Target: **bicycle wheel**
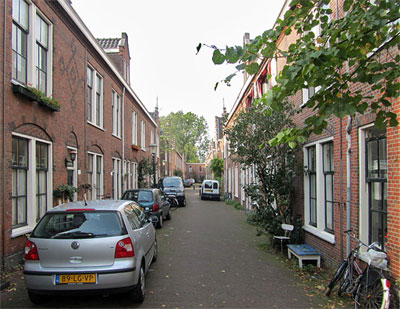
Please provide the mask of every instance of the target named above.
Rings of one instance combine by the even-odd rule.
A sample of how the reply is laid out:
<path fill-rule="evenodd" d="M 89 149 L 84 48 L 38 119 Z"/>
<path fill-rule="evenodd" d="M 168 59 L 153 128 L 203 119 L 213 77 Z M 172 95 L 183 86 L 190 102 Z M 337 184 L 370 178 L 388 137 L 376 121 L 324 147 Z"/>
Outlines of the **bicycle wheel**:
<path fill-rule="evenodd" d="M 174 211 L 178 208 L 179 204 L 178 206 L 178 201 L 175 199 L 171 199 L 170 202 L 170 208 L 173 212 Z"/>
<path fill-rule="evenodd" d="M 334 276 L 328 285 L 328 288 L 325 294 L 329 297 L 333 289 L 338 282 L 340 280 L 341 280 L 348 266 L 348 262 L 346 259 L 338 268 Z"/>
<path fill-rule="evenodd" d="M 384 290 L 382 281 L 380 279 L 375 281 L 371 286 L 367 286 L 365 281 L 363 279 L 358 286 L 355 298 L 355 308 L 382 308 L 384 309 L 389 308 L 389 298 L 388 291 Z"/>

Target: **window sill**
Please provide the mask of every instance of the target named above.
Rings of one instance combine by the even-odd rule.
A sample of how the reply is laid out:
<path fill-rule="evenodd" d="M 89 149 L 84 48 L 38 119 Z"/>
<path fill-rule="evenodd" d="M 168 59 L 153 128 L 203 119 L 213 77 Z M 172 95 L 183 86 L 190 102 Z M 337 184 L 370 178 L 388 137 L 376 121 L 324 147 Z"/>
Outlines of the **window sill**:
<path fill-rule="evenodd" d="M 22 227 L 16 228 L 12 230 L 11 238 L 14 238 L 25 235 L 26 234 L 32 232 L 33 228 L 29 226 L 24 226 Z"/>
<path fill-rule="evenodd" d="M 96 128 L 100 130 L 105 131 L 104 128 L 103 128 L 88 120 L 87 123 Z"/>
<path fill-rule="evenodd" d="M 116 138 L 121 140 L 121 136 L 115 135 L 117 134 L 112 133 L 112 136 Z"/>
<path fill-rule="evenodd" d="M 326 232 L 325 231 L 321 231 L 314 227 L 308 225 L 304 225 L 306 226 L 303 226 L 303 230 L 314 235 L 315 236 L 320 238 L 325 241 L 329 243 L 334 244 L 336 243 L 334 235 Z"/>

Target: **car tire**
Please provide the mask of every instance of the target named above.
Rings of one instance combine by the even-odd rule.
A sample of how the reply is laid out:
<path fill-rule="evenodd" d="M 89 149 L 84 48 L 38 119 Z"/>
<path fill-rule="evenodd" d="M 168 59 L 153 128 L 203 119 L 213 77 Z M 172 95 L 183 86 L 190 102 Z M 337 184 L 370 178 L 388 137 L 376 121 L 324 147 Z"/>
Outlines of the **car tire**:
<path fill-rule="evenodd" d="M 140 268 L 139 274 L 139 278 L 137 284 L 129 296 L 134 302 L 141 303 L 144 301 L 145 297 L 145 274 L 143 264 L 142 264 Z"/>
<path fill-rule="evenodd" d="M 161 229 L 163 225 L 163 217 L 161 213 L 158 218 L 157 227 L 157 228 Z"/>
<path fill-rule="evenodd" d="M 153 257 L 151 263 L 153 263 L 157 261 L 158 255 L 158 244 L 157 239 L 155 239 L 154 246 L 154 252 Z"/>
<path fill-rule="evenodd" d="M 168 212 L 166 216 L 166 220 L 171 220 L 171 212 L 169 208 L 168 211 Z"/>
<path fill-rule="evenodd" d="M 181 207 L 185 207 L 186 205 L 186 200 L 185 197 L 180 205 Z"/>
<path fill-rule="evenodd" d="M 47 301 L 47 297 L 44 295 L 37 294 L 30 291 L 28 291 L 28 297 L 31 302 L 36 305 L 40 305 L 45 303 Z"/>

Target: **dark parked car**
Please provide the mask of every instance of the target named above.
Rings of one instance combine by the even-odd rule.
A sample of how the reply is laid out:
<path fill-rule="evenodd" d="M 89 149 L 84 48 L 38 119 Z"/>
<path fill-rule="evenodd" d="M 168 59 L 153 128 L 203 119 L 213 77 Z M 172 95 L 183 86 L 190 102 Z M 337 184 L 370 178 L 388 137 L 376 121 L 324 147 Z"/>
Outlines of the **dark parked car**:
<path fill-rule="evenodd" d="M 171 217 L 170 206 L 169 202 L 165 199 L 163 194 L 161 190 L 157 189 L 134 189 L 125 191 L 121 199 L 124 200 L 131 200 L 137 202 L 141 206 L 143 211 L 150 216 L 154 224 L 158 228 L 162 228 L 164 218 L 170 221 Z"/>
<path fill-rule="evenodd" d="M 157 247 L 156 232 L 151 222 L 136 203 L 131 201 L 111 200 L 84 201 L 73 202 L 56 207 L 48 211 L 37 224 L 33 231 L 28 238 L 25 248 L 25 254 L 24 277 L 29 298 L 35 304 L 44 303 L 48 295 L 94 293 L 103 294 L 127 292 L 132 299 L 141 302 L 145 299 L 145 275 L 149 268 L 151 262 L 157 259 Z"/>
<path fill-rule="evenodd" d="M 192 185 L 192 181 L 189 179 L 185 179 L 183 183 L 184 183 L 184 187 L 191 187 Z"/>
<path fill-rule="evenodd" d="M 180 206 L 186 206 L 186 202 L 184 188 L 183 182 L 181 177 L 165 177 L 160 181 L 161 187 L 161 188 L 166 195 L 173 194 L 174 196 L 175 194 Z"/>

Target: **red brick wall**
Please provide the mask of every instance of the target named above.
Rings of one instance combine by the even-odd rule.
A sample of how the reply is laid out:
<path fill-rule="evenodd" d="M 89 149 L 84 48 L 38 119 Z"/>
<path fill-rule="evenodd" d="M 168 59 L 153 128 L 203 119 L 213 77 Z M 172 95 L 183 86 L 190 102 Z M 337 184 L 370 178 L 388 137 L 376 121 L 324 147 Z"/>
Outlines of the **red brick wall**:
<path fill-rule="evenodd" d="M 400 125 L 396 128 L 389 128 L 387 132 L 388 156 L 388 177 L 389 181 L 388 182 L 388 254 L 390 261 L 390 266 L 392 273 L 395 278 L 400 278 Z M 400 122 L 400 99 L 397 99 L 393 104 L 392 111 L 397 114 L 397 117 Z"/>
<path fill-rule="evenodd" d="M 53 189 L 57 187 L 62 183 L 67 183 L 67 170 L 65 166 L 65 158 L 68 154 L 67 146 L 74 142 L 78 149 L 77 161 L 78 169 L 81 173 L 78 177 L 78 186 L 86 182 L 87 156 L 87 151 L 94 149 L 104 155 L 104 195 L 111 195 L 112 183 L 111 173 L 112 169 L 112 156 L 139 162 L 142 158 L 151 156 L 151 151 L 131 150 L 131 137 L 132 109 L 138 113 L 138 138 L 140 144 L 140 123 L 143 119 L 146 123 L 146 147 L 150 145 L 150 131 L 156 129 L 154 124 L 128 91 L 125 92 L 125 146 L 122 152 L 122 139 L 112 136 L 112 109 L 111 102 L 113 89 L 122 97 L 124 87 L 104 61 L 88 43 L 74 24 L 72 24 L 55 2 L 37 1 L 40 11 L 53 23 L 53 95 L 61 105 L 61 112 L 52 112 L 12 92 L 11 75 L 11 31 L 12 19 L 11 14 L 12 0 L 7 0 L 6 59 L 1 59 L 5 64 L 6 74 L 5 87 L 4 91 L 6 112 L 4 116 L 5 144 L 5 166 L 4 175 L 5 179 L 12 179 L 10 164 L 12 132 L 22 132 L 28 135 L 39 135 L 52 142 L 53 148 Z M 86 108 L 86 72 L 88 63 L 103 77 L 104 119 L 104 128 L 100 129 L 87 123 Z M 11 182 L 0 183 L 5 193 L 5 201 L 1 203 L 0 220 L 4 209 L 5 213 L 5 224 L 1 221 L 2 227 L 5 231 L 5 250 L 1 252 L 1 257 L 6 258 L 10 264 L 14 255 L 17 260 L 21 255 L 25 241 L 23 236 L 11 238 L 11 217 L 12 213 L 11 198 Z"/>

